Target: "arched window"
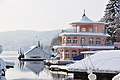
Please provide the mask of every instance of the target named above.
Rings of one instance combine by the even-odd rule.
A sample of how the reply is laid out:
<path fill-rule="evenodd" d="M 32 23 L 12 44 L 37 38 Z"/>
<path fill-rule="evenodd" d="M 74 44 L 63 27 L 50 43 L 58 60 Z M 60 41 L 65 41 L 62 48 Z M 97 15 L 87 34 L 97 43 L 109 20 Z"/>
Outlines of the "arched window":
<path fill-rule="evenodd" d="M 69 36 L 67 39 L 67 43 L 71 43 L 71 38 Z"/>
<path fill-rule="evenodd" d="M 81 39 L 81 45 L 84 46 L 85 46 L 85 38 L 83 36 Z"/>
<path fill-rule="evenodd" d="M 64 51 L 67 52 L 69 52 L 69 50 Z"/>
<path fill-rule="evenodd" d="M 92 32 L 92 28 L 88 28 L 88 32 Z"/>
<path fill-rule="evenodd" d="M 72 58 L 76 56 L 77 56 L 77 51 L 76 50 L 72 50 Z"/>
<path fill-rule="evenodd" d="M 73 43 L 77 43 L 78 41 L 77 37 L 74 37 L 73 39 Z"/>
<path fill-rule="evenodd" d="M 74 53 L 78 52 L 76 50 L 72 50 L 73 54 Z"/>
<path fill-rule="evenodd" d="M 66 50 L 65 53 L 65 58 L 70 58 L 70 55 L 69 50 Z"/>
<path fill-rule="evenodd" d="M 81 30 L 82 32 L 86 32 L 86 28 L 83 27 Z"/>
<path fill-rule="evenodd" d="M 89 44 L 94 44 L 94 38 L 89 38 Z"/>
<path fill-rule="evenodd" d="M 101 39 L 99 38 L 96 39 L 96 44 L 101 44 Z"/>

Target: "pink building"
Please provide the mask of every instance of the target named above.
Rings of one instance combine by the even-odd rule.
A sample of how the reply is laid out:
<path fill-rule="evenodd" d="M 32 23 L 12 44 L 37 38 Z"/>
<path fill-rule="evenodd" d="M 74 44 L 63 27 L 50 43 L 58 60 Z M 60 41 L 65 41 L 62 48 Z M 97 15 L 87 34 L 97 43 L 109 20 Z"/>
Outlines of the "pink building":
<path fill-rule="evenodd" d="M 60 59 L 63 60 L 72 60 L 74 56 L 79 55 L 80 55 L 82 51 L 89 51 L 104 50 L 114 49 L 114 46 L 108 45 L 106 40 L 107 36 L 110 36 L 106 33 L 105 28 L 105 24 L 107 23 L 101 22 L 95 22 L 89 19 L 85 14 L 84 12 L 84 15 L 83 15 L 81 20 L 77 22 L 73 22 L 69 24 L 72 26 L 72 29 L 67 30 L 63 31 L 64 32 L 58 35 L 61 37 L 61 41 L 62 45 L 54 46 L 52 47 L 54 48 L 58 50 L 59 50 L 60 54 Z"/>

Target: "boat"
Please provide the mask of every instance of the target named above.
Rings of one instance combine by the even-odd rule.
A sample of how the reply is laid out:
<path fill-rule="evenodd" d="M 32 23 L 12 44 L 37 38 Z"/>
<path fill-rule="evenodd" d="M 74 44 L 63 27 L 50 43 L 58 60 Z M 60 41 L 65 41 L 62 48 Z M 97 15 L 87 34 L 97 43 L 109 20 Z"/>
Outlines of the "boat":
<path fill-rule="evenodd" d="M 15 64 L 12 62 L 4 61 L 1 57 L 0 59 L 0 80 L 7 80 L 5 77 L 5 73 L 7 69 L 12 68 L 13 68 Z"/>

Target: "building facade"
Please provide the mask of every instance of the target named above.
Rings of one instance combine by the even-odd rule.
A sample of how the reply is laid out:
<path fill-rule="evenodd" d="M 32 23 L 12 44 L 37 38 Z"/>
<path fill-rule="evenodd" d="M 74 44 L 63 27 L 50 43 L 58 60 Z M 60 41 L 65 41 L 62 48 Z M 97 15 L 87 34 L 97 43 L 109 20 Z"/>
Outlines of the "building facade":
<path fill-rule="evenodd" d="M 58 50 L 59 50 L 60 55 L 60 59 L 63 60 L 72 60 L 74 56 L 80 55 L 82 51 L 89 51 L 104 50 L 114 49 L 114 46 L 113 46 L 108 43 L 107 42 L 106 38 L 108 37 L 106 36 L 110 36 L 106 33 L 105 26 L 106 23 L 102 22 L 95 22 L 89 19 L 85 14 L 85 12 L 81 19 L 81 20 L 77 22 L 73 22 L 69 24 L 73 27 L 70 29 L 65 30 L 60 34 L 59 35 L 61 38 L 61 44 L 63 45 L 57 45 L 52 47 L 54 48 Z"/>

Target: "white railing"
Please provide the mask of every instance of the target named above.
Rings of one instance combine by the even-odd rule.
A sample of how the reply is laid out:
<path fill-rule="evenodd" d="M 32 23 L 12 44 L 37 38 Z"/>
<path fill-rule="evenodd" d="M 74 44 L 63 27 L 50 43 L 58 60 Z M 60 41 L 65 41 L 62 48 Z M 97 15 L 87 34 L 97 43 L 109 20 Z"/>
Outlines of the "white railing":
<path fill-rule="evenodd" d="M 76 30 L 70 29 L 66 29 L 68 30 L 62 30 L 62 33 L 77 33 Z"/>

